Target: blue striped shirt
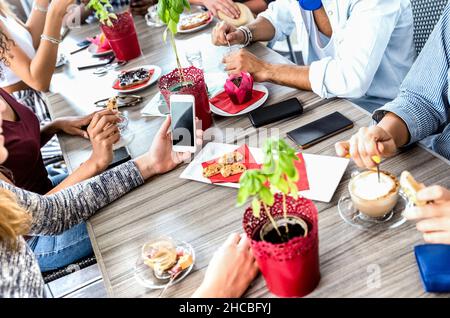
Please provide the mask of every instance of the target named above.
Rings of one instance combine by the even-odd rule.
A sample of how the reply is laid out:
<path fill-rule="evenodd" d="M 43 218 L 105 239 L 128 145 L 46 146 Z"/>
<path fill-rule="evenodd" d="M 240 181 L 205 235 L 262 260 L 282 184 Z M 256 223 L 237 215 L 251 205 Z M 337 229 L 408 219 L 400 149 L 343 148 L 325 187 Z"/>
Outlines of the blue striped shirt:
<path fill-rule="evenodd" d="M 446 7 L 441 18 L 437 24 L 421 53 L 412 67 L 401 86 L 399 95 L 391 102 L 374 112 L 373 118 L 378 123 L 387 112 L 392 112 L 401 118 L 407 125 L 410 135 L 409 144 L 426 140 L 426 145 L 436 152 L 450 160 L 450 107 L 449 103 L 450 51 L 450 2 Z"/>

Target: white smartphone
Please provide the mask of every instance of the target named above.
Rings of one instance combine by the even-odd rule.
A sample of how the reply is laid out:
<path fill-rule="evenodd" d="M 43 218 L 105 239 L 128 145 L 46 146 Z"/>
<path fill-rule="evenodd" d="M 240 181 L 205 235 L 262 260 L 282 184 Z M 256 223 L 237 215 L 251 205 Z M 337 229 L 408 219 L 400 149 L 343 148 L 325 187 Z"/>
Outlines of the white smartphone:
<path fill-rule="evenodd" d="M 172 121 L 171 120 L 172 140 L 172 149 L 177 152 L 188 152 L 195 153 L 196 149 L 195 138 L 196 127 L 195 122 L 195 100 L 193 95 L 180 95 L 174 94 L 170 96 L 170 113 Z"/>

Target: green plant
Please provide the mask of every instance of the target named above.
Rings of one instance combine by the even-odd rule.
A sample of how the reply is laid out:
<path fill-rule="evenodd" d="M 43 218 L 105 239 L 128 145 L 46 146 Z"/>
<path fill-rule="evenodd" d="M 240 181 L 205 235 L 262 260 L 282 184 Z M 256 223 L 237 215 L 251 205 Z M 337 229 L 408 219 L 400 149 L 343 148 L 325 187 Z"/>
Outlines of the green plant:
<path fill-rule="evenodd" d="M 268 208 L 274 204 L 274 193 L 278 191 L 282 193 L 283 197 L 283 217 L 287 219 L 286 194 L 298 199 L 298 189 L 296 185 L 299 177 L 295 164 L 299 159 L 296 154 L 295 149 L 291 148 L 284 140 L 278 139 L 268 139 L 263 146 L 264 160 L 262 167 L 258 170 L 248 170 L 240 177 L 240 187 L 237 197 L 237 205 L 241 206 L 247 202 L 248 198 L 252 197 L 252 208 L 254 216 L 260 218 L 261 206 L 280 237 L 282 236 L 275 221 Z M 286 224 L 286 234 L 288 229 Z"/>
<path fill-rule="evenodd" d="M 113 26 L 111 19 L 117 19 L 117 16 L 109 10 L 113 8 L 109 1 L 110 0 L 90 0 L 88 4 L 87 3 L 87 8 L 90 9 L 94 10 L 96 16 L 102 24 L 105 24 L 111 27 Z"/>
<path fill-rule="evenodd" d="M 170 32 L 170 38 L 171 42 L 176 58 L 177 65 L 180 73 L 180 78 L 184 81 L 181 64 L 179 58 L 177 49 L 174 37 L 177 32 L 177 27 L 181 14 L 185 8 L 190 10 L 190 4 L 188 0 L 159 0 L 157 10 L 158 15 L 162 22 L 168 26 L 163 33 L 163 39 L 165 43 L 167 38 L 167 33 Z"/>

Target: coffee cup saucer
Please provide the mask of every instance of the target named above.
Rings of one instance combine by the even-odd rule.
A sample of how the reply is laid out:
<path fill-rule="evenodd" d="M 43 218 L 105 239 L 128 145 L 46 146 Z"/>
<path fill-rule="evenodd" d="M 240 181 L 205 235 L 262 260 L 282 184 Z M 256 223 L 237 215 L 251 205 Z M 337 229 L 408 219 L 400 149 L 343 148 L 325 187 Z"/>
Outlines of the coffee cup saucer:
<path fill-rule="evenodd" d="M 402 215 L 402 213 L 408 205 L 407 199 L 400 193 L 398 200 L 392 211 L 380 218 L 374 218 L 366 215 L 357 210 L 352 201 L 349 195 L 343 194 L 339 200 L 338 205 L 339 214 L 344 221 L 352 226 L 363 230 L 378 231 L 397 228 L 406 222 L 406 220 Z"/>

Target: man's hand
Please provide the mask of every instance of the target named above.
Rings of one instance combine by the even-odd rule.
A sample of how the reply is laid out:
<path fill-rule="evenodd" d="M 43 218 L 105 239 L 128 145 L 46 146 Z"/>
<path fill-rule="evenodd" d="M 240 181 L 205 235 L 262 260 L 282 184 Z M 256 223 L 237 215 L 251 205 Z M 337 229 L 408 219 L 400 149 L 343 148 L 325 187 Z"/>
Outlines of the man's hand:
<path fill-rule="evenodd" d="M 212 32 L 212 43 L 217 46 L 227 46 L 229 41 L 230 45 L 243 44 L 245 39 L 243 32 L 239 30 L 235 27 L 223 21 L 215 26 Z"/>
<path fill-rule="evenodd" d="M 240 18 L 240 11 L 237 5 L 231 0 L 203 0 L 203 5 L 215 16 L 217 16 L 218 12 L 219 11 L 220 11 L 231 18 L 236 19 Z"/>
<path fill-rule="evenodd" d="M 240 49 L 238 52 L 232 53 L 228 55 L 222 60 L 225 65 L 225 70 L 230 74 L 239 74 L 243 71 L 251 74 L 256 82 L 262 82 L 270 80 L 267 70 L 269 69 L 269 64 L 258 58 L 254 55 L 248 51 L 244 49 Z"/>
<path fill-rule="evenodd" d="M 359 167 L 364 168 L 372 168 L 376 166 L 376 164 L 372 159 L 373 156 L 377 156 L 381 158 L 391 157 L 396 153 L 397 147 L 392 136 L 379 126 L 373 126 L 369 127 L 364 127 L 360 129 L 358 133 L 352 136 L 350 140 L 336 143 L 335 147 L 337 155 L 341 157 L 346 157 L 350 156 Z"/>
<path fill-rule="evenodd" d="M 430 201 L 434 202 L 426 205 L 407 209 L 403 214 L 408 220 L 416 220 L 419 222 L 416 225 L 417 229 L 423 233 L 424 240 L 428 243 L 439 244 L 450 244 L 450 191 L 444 187 L 438 186 L 430 186 L 419 191 L 417 195 L 418 199 L 422 201 Z"/>

